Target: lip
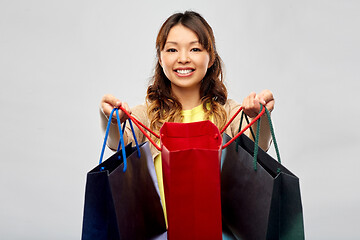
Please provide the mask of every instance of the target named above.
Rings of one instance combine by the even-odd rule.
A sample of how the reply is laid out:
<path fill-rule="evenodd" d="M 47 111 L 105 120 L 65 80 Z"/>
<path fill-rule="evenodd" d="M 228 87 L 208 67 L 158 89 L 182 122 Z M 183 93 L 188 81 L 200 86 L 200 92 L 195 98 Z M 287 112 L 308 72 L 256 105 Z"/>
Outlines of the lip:
<path fill-rule="evenodd" d="M 179 77 L 188 77 L 194 74 L 195 70 L 196 69 L 189 67 L 185 67 L 187 68 L 178 68 L 174 69 L 174 73 Z M 179 70 L 193 70 L 190 72 L 185 74 L 181 74 L 177 72 Z"/>

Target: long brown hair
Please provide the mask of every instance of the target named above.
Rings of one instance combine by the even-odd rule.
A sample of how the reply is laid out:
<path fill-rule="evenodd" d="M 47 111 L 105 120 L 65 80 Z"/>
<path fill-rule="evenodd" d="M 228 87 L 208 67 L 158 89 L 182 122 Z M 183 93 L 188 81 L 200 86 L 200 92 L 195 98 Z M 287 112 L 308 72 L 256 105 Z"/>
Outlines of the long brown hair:
<path fill-rule="evenodd" d="M 152 78 L 152 82 L 147 89 L 148 116 L 150 121 L 150 128 L 156 132 L 158 132 L 164 122 L 181 122 L 182 118 L 181 114 L 182 108 L 181 104 L 172 93 L 170 80 L 165 75 L 159 62 L 160 54 L 164 47 L 169 33 L 172 27 L 179 24 L 192 30 L 198 37 L 200 43 L 209 54 L 212 65 L 208 69 L 206 74 L 202 81 L 200 89 L 200 94 L 201 100 L 205 114 L 205 120 L 209 120 L 211 115 L 215 125 L 220 129 L 226 124 L 227 116 L 226 112 L 223 107 L 227 99 L 227 91 L 223 81 L 222 62 L 216 50 L 215 44 L 215 40 L 212 29 L 203 17 L 198 13 L 191 11 L 173 14 L 166 20 L 160 29 L 156 41 L 157 59 L 157 63 L 155 67 L 155 72 Z"/>

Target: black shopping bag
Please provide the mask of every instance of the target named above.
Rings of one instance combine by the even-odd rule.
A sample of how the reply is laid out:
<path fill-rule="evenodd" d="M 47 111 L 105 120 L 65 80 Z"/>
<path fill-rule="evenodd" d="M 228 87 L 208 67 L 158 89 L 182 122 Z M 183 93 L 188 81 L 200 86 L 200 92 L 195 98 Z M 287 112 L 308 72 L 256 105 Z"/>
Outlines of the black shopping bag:
<path fill-rule="evenodd" d="M 255 145 L 253 141 L 243 134 L 238 139 L 223 150 L 222 155 L 221 188 L 222 212 L 223 224 L 227 226 L 237 239 L 292 239 L 290 240 L 304 239 L 304 230 L 302 208 L 299 183 L 299 179 L 281 164 L 259 148 L 257 155 L 257 161 L 254 162 L 254 153 Z M 227 143 L 231 139 L 227 134 L 223 134 L 223 144 Z"/>
<path fill-rule="evenodd" d="M 87 174 L 83 222 L 82 240 L 91 240 L 146 239 L 162 239 L 158 236 L 163 236 L 166 231 L 165 221 L 157 186 L 156 174 L 148 141 L 135 147 L 130 144 L 116 153 L 93 169 Z M 126 163 L 126 171 L 123 163 Z M 126 156 L 126 160 L 124 162 L 124 156 Z"/>

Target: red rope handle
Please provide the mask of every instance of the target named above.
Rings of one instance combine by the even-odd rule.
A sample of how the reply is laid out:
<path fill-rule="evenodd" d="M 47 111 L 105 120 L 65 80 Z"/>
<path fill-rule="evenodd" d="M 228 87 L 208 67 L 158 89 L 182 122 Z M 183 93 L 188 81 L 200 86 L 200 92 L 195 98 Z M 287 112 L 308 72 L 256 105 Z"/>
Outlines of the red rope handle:
<path fill-rule="evenodd" d="M 234 141 L 250 127 L 265 113 L 265 107 L 263 107 L 261 112 L 246 126 L 236 135 L 228 142 L 222 146 L 222 150 L 223 149 L 227 147 Z M 239 111 L 233 116 L 235 116 L 241 111 Z M 230 122 L 233 120 L 232 118 Z"/>
<path fill-rule="evenodd" d="M 242 109 L 242 105 L 239 109 L 233 116 L 229 121 L 223 128 L 220 132 L 222 134 L 231 123 L 240 112 Z"/>
<path fill-rule="evenodd" d="M 154 146 L 160 151 L 161 151 L 161 147 L 158 146 L 154 141 L 144 130 L 145 129 L 158 138 L 160 138 L 160 136 L 154 132 L 138 120 L 129 114 L 124 108 L 120 106 L 119 109 L 123 111 L 135 124 L 139 129 Z M 263 108 L 261 112 L 246 126 L 235 136 L 228 142 L 222 146 L 222 150 L 228 146 L 234 141 L 250 127 L 264 114 L 265 110 L 265 108 Z M 235 118 L 240 112 L 241 112 L 242 108 L 241 106 L 239 109 L 233 116 L 220 132 L 222 134 Z"/>
<path fill-rule="evenodd" d="M 145 132 L 143 128 L 144 128 L 150 132 L 152 134 L 158 138 L 159 138 L 159 135 L 155 133 L 138 120 L 136 119 L 127 112 L 124 108 L 120 106 L 119 109 L 123 111 L 135 124 L 139 129 L 153 145 L 160 151 L 161 151 L 161 147 L 159 147 L 149 135 Z"/>
<path fill-rule="evenodd" d="M 161 137 L 153 131 L 141 122 L 132 116 L 130 115 L 126 112 L 126 113 L 130 118 L 130 116 L 135 120 L 132 120 L 136 122 L 148 131 L 156 137 L 159 138 Z"/>

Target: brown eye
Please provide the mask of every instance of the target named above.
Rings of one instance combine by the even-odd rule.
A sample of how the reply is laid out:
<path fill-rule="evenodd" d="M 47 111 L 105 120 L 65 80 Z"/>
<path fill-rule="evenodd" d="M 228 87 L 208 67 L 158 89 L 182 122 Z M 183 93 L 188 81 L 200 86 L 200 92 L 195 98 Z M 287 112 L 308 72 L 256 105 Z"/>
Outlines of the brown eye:
<path fill-rule="evenodd" d="M 201 49 L 199 48 L 194 48 L 190 50 L 193 52 L 201 52 Z"/>
<path fill-rule="evenodd" d="M 170 48 L 165 51 L 167 52 L 176 52 L 176 49 L 172 48 Z"/>

